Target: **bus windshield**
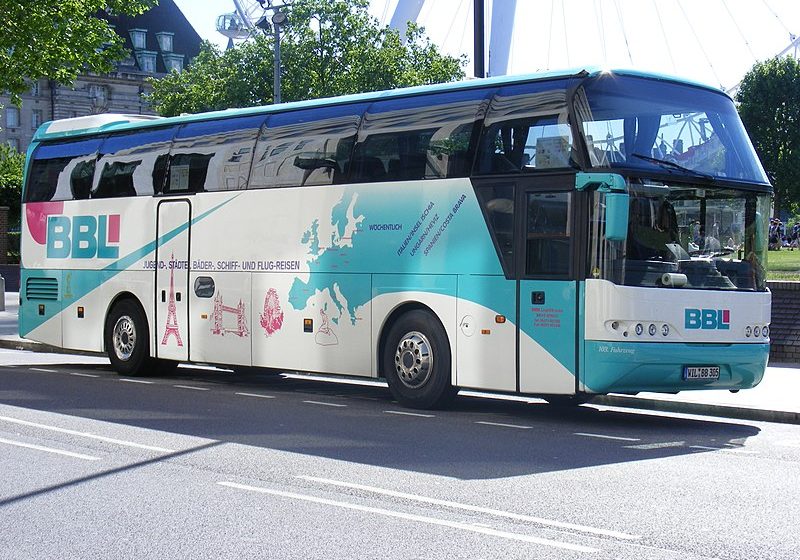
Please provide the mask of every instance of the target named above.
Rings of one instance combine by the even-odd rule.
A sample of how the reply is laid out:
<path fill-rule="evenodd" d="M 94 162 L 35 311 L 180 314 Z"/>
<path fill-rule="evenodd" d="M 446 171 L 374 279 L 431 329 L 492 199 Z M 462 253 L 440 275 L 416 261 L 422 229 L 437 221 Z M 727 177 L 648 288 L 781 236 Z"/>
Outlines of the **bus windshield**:
<path fill-rule="evenodd" d="M 602 231 L 605 195 L 596 192 L 592 209 L 590 273 L 594 278 L 603 278 L 622 285 L 652 287 L 681 287 L 696 289 L 765 291 L 766 243 L 766 226 L 770 200 L 769 195 L 730 189 L 710 188 L 706 186 L 649 182 L 630 182 L 629 186 L 630 198 L 628 236 L 625 242 L 607 241 Z"/>
<path fill-rule="evenodd" d="M 660 80 L 614 75 L 603 75 L 586 81 L 576 94 L 575 105 L 580 131 L 584 136 L 591 166 L 599 168 L 630 169 L 649 173 L 653 172 L 764 184 L 769 183 L 730 98 L 723 94 L 698 87 Z"/>

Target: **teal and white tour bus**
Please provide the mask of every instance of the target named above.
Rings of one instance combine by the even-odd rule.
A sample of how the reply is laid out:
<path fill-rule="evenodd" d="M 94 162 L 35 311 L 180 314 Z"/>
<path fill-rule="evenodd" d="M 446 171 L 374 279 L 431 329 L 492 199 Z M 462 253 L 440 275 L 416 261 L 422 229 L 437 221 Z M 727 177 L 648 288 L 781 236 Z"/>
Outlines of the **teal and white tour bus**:
<path fill-rule="evenodd" d="M 400 404 L 421 408 L 441 406 L 460 388 L 539 396 L 551 401 L 582 402 L 597 394 L 750 388 L 762 380 L 769 353 L 770 295 L 765 285 L 766 234 L 771 188 L 730 98 L 716 89 L 672 78 L 627 71 L 578 71 L 469 81 L 171 118 L 101 115 L 49 122 L 40 127 L 28 152 L 23 201 L 20 335 L 68 349 L 107 352 L 114 369 L 126 376 L 170 371 L 179 361 L 383 378 Z"/>

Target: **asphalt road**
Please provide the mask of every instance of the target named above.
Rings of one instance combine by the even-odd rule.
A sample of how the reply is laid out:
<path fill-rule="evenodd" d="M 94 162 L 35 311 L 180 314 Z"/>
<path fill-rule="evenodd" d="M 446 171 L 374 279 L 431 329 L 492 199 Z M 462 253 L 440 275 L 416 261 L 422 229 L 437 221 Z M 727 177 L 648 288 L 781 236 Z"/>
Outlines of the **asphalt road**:
<path fill-rule="evenodd" d="M 546 559 L 550 558 L 647 559 L 797 559 L 800 555 L 800 514 L 797 507 L 800 454 L 800 426 L 627 410 L 588 405 L 565 413 L 536 400 L 501 400 L 460 396 L 451 410 L 427 412 L 400 409 L 383 386 L 330 383 L 299 377 L 236 374 L 185 367 L 169 378 L 121 378 L 101 365 L 0 367 L 0 559 L 139 558 L 229 558 Z"/>

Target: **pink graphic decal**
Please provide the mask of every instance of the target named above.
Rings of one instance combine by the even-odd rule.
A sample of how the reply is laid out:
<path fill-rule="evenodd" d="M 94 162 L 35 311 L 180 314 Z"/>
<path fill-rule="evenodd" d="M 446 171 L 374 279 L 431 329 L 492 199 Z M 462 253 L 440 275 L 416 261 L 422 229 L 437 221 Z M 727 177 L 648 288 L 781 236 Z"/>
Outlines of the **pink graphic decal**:
<path fill-rule="evenodd" d="M 64 202 L 48 202 L 26 203 L 26 218 L 28 229 L 32 237 L 37 244 L 42 245 L 46 244 L 47 224 L 48 216 L 63 214 Z"/>
<path fill-rule="evenodd" d="M 113 215 L 108 215 L 108 230 L 107 232 L 108 242 L 113 243 L 119 243 L 120 235 L 120 215 L 116 214 L 117 215 L 111 214 Z"/>
<path fill-rule="evenodd" d="M 315 336 L 315 343 L 322 346 L 327 346 L 338 345 L 338 338 L 330 325 L 329 319 L 324 310 L 320 309 L 321 323 Z"/>
<path fill-rule="evenodd" d="M 213 321 L 211 332 L 215 335 L 219 335 L 223 336 L 227 333 L 235 334 L 240 337 L 245 337 L 249 336 L 249 331 L 247 324 L 245 305 L 240 298 L 238 305 L 234 307 L 224 305 L 222 294 L 218 293 L 214 300 Z M 236 316 L 236 326 L 232 328 L 224 326 L 224 313 L 232 314 Z"/>
<path fill-rule="evenodd" d="M 264 310 L 260 317 L 260 325 L 265 329 L 266 336 L 270 336 L 281 329 L 284 317 L 277 292 L 274 288 L 270 288 L 265 296 L 264 305 Z"/>
<path fill-rule="evenodd" d="M 178 347 L 182 347 L 183 345 L 177 321 L 176 306 L 174 290 L 174 268 L 171 268 L 170 273 L 170 286 L 168 304 L 168 313 L 166 322 L 164 335 L 160 344 L 165 346 L 170 335 L 174 335 L 177 341 Z M 174 262 L 174 252 L 171 256 L 170 263 Z"/>

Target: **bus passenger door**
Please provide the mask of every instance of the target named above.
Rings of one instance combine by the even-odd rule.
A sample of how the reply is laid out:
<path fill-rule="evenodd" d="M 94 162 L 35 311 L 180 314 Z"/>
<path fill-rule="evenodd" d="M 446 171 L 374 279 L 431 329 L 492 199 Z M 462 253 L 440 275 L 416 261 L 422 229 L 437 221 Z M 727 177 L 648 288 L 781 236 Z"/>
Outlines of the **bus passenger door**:
<path fill-rule="evenodd" d="M 576 244 L 574 179 L 560 182 L 561 177 L 536 181 L 544 184 L 518 189 L 516 205 L 521 211 L 517 213 L 518 258 L 516 264 L 519 295 L 518 327 L 519 377 L 519 390 L 524 393 L 543 394 L 574 394 L 577 388 L 576 337 L 578 302 L 575 249 Z"/>
<path fill-rule="evenodd" d="M 188 360 L 189 339 L 188 308 L 189 252 L 190 234 L 191 206 L 188 200 L 166 200 L 158 203 L 157 223 L 156 274 L 155 288 L 156 308 L 153 343 L 156 357 L 171 360 Z"/>

